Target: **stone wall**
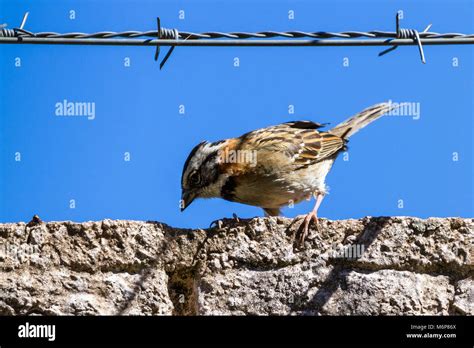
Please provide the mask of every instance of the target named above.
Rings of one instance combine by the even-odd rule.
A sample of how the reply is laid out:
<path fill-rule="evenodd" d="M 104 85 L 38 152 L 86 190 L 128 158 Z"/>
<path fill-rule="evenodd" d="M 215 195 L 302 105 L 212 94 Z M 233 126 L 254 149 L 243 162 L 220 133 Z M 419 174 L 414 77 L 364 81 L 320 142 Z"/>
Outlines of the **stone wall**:
<path fill-rule="evenodd" d="M 387 217 L 334 221 L 320 219 L 319 231 L 313 228 L 303 249 L 296 249 L 291 240 L 299 224 L 290 219 L 269 217 L 246 220 L 225 220 L 217 227 L 206 230 L 177 229 L 158 222 L 120 221 L 107 220 L 83 223 L 61 222 L 0 224 L 0 315 L 30 315 L 34 314 L 63 315 L 133 314 L 148 315 L 355 315 L 417 315 L 422 314 L 445 315 L 474 315 L 473 262 L 472 248 L 474 219 Z"/>

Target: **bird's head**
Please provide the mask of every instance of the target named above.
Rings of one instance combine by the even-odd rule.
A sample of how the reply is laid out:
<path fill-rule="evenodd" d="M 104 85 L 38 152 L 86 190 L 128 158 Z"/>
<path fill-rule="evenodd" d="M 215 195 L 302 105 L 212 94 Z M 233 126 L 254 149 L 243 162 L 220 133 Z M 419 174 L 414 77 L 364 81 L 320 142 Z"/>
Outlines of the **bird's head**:
<path fill-rule="evenodd" d="M 225 141 L 220 141 L 213 143 L 204 141 L 197 145 L 190 153 L 184 165 L 181 182 L 182 189 L 181 212 L 187 207 L 197 198 L 205 198 L 220 197 L 221 189 L 227 177 L 219 171 L 219 158 L 221 149 L 224 145 Z"/>

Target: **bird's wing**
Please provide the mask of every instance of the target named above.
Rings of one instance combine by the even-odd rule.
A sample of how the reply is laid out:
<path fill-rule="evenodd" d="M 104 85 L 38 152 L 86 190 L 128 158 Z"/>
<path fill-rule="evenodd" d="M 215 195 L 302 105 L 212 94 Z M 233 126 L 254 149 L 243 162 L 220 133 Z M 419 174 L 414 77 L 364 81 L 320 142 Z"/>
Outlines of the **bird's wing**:
<path fill-rule="evenodd" d="M 343 149 L 345 145 L 345 141 L 338 136 L 325 132 L 320 132 L 316 129 L 325 126 L 308 121 L 293 121 L 270 127 L 257 130 L 246 134 L 239 138 L 239 148 L 243 150 L 253 150 L 257 152 L 257 162 L 264 161 L 265 163 L 264 167 L 275 167 L 281 170 L 287 168 L 291 170 L 301 169 L 333 156 Z"/>

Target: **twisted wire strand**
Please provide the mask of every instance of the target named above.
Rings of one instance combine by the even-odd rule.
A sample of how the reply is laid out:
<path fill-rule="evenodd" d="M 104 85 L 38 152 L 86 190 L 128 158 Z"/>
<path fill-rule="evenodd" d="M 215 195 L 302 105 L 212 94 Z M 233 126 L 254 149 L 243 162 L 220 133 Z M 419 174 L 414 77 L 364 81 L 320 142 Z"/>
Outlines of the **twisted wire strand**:
<path fill-rule="evenodd" d="M 184 39 L 188 40 L 211 39 L 248 39 L 285 38 L 309 38 L 320 39 L 343 38 L 347 39 L 354 38 L 413 38 L 417 31 L 413 29 L 400 29 L 399 33 L 395 32 L 381 31 L 370 31 L 366 32 L 362 31 L 326 32 L 321 31 L 315 32 L 293 31 L 282 32 L 278 31 L 246 32 L 209 32 L 199 33 L 180 31 L 176 29 L 160 28 L 160 33 L 156 30 L 144 31 L 127 31 L 119 32 L 105 31 L 93 33 L 87 33 L 75 32 L 67 33 L 45 32 L 32 33 L 23 29 L 15 28 L 11 29 L 3 28 L 0 31 L 0 37 L 24 37 L 47 38 L 79 38 L 83 39 L 92 38 L 138 38 L 142 37 L 155 38 L 160 34 L 161 39 Z M 422 32 L 418 34 L 421 39 L 438 38 L 474 38 L 474 34 L 450 33 Z"/>

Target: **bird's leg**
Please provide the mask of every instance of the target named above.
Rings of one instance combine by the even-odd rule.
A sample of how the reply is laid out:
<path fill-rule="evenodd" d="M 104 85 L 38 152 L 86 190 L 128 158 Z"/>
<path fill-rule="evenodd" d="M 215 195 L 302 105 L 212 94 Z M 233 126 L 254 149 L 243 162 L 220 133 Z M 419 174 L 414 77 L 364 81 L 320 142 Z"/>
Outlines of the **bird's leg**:
<path fill-rule="evenodd" d="M 303 221 L 302 226 L 302 231 L 299 238 L 298 244 L 301 246 L 303 245 L 306 237 L 309 231 L 309 226 L 312 220 L 313 221 L 315 222 L 316 228 L 319 232 L 318 216 L 317 215 L 319 207 L 324 197 L 324 194 L 318 193 L 316 195 L 316 202 L 314 207 L 312 211 L 306 215 Z"/>
<path fill-rule="evenodd" d="M 280 209 L 281 208 L 263 208 L 266 217 L 275 216 L 279 216 L 281 214 Z"/>

